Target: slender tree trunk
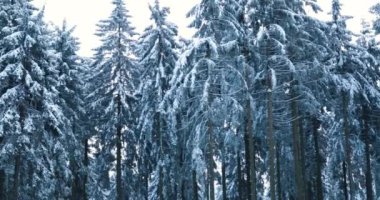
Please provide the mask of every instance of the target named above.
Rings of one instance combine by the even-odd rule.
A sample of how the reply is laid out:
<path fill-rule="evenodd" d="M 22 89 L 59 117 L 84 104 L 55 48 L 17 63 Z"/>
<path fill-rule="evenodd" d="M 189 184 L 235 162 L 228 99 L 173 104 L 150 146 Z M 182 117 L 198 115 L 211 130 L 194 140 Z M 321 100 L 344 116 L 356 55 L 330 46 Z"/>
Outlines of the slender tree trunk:
<path fill-rule="evenodd" d="M 157 117 L 157 129 L 159 137 L 159 164 L 158 162 L 159 168 L 159 176 L 158 194 L 159 200 L 164 200 L 163 187 L 164 184 L 163 179 L 163 169 L 162 165 L 164 153 L 163 152 L 163 133 L 161 129 L 161 115 L 160 113 L 156 113 Z"/>
<path fill-rule="evenodd" d="M 83 178 L 82 189 L 82 196 L 83 200 L 87 200 L 87 188 L 88 174 L 88 169 L 89 161 L 88 154 L 89 150 L 88 139 L 85 139 L 84 142 L 84 158 L 83 162 L 85 170 Z"/>
<path fill-rule="evenodd" d="M 121 160 L 122 138 L 121 133 L 122 135 L 122 126 L 120 122 L 121 114 L 121 100 L 119 95 L 117 98 L 117 114 L 119 122 L 118 122 L 117 126 L 116 145 L 116 191 L 117 195 L 116 199 L 119 200 L 123 200 L 122 178 Z"/>
<path fill-rule="evenodd" d="M 208 126 L 207 132 L 208 136 L 207 153 L 208 160 L 207 165 L 207 171 L 208 183 L 209 193 L 208 195 L 210 200 L 215 200 L 214 180 L 214 171 L 213 148 L 213 126 L 210 118 L 207 123 L 207 128 Z"/>
<path fill-rule="evenodd" d="M 159 166 L 159 184 L 158 188 L 159 196 L 158 196 L 160 200 L 164 200 L 163 189 L 163 183 L 164 185 L 163 180 L 163 170 L 162 166 Z"/>
<path fill-rule="evenodd" d="M 274 131 L 273 126 L 273 101 L 272 92 L 273 88 L 272 83 L 272 74 L 269 70 L 268 73 L 268 78 L 267 85 L 268 83 L 267 102 L 267 110 L 268 122 L 267 127 L 268 135 L 269 155 L 269 168 L 270 188 L 270 194 L 271 200 L 275 200 L 276 196 L 275 186 L 275 157 L 274 159 L 275 151 Z"/>
<path fill-rule="evenodd" d="M 184 166 L 185 160 L 185 151 L 184 147 L 185 143 L 185 137 L 183 136 L 183 132 L 181 131 L 182 123 L 182 116 L 179 114 L 178 113 L 176 117 L 177 123 L 177 132 L 179 140 L 178 139 L 179 143 L 178 145 L 179 159 L 179 181 L 181 189 L 180 194 L 181 200 L 185 200 L 185 193 L 186 189 L 185 180 L 184 175 L 185 177 L 185 170 L 184 172 L 185 164 Z"/>
<path fill-rule="evenodd" d="M 14 173 L 13 193 L 12 191 L 13 200 L 18 200 L 19 198 L 19 190 L 20 176 L 21 158 L 20 154 L 17 154 L 15 157 Z"/>
<path fill-rule="evenodd" d="M 247 190 L 248 200 L 257 200 L 256 183 L 256 178 L 255 153 L 256 155 L 255 149 L 253 133 L 253 119 L 251 105 L 249 90 L 251 83 L 249 73 L 248 65 L 244 65 L 244 74 L 245 82 L 247 86 L 246 90 L 246 94 L 245 112 L 245 124 L 244 133 L 245 155 L 246 164 L 247 184 Z M 245 43 L 242 52 L 246 60 L 247 60 L 249 56 L 249 52 Z"/>
<path fill-rule="evenodd" d="M 380 197 L 380 173 L 377 172 L 380 172 L 380 118 L 378 118 L 377 122 L 378 123 L 374 126 L 378 128 L 375 129 L 375 135 L 377 136 L 376 141 L 374 146 L 375 158 L 375 167 L 374 171 L 376 172 L 375 175 L 376 196 L 376 198 Z"/>
<path fill-rule="evenodd" d="M 214 146 L 213 129 L 213 125 L 211 117 L 211 110 L 208 110 L 207 129 L 207 135 L 208 139 L 207 144 L 207 180 L 208 186 L 207 188 L 209 189 L 207 197 L 211 200 L 215 200 L 214 178 L 214 161 L 213 157 L 214 153 Z M 208 75 L 210 83 L 209 82 L 210 85 L 207 92 L 208 93 L 208 97 L 207 101 L 208 103 L 208 107 L 211 108 L 211 104 L 213 99 L 213 93 L 211 83 L 212 85 L 212 78 L 210 77 L 214 77 L 213 72 L 212 66 L 208 66 Z M 211 58 L 211 49 L 208 43 L 207 44 L 207 53 L 206 58 Z"/>
<path fill-rule="evenodd" d="M 352 167 L 351 160 L 351 153 L 350 138 L 349 115 L 348 111 L 349 107 L 349 99 L 348 95 L 344 91 L 342 95 L 343 97 L 343 115 L 344 125 L 343 123 L 344 129 L 344 143 L 345 159 L 347 171 L 346 170 L 347 174 L 346 175 L 348 179 L 348 187 L 349 191 L 350 199 L 352 199 L 354 195 L 353 186 Z"/>
<path fill-rule="evenodd" d="M 343 179 L 343 188 L 344 198 L 345 200 L 349 200 L 349 196 L 347 187 L 348 183 L 347 185 L 347 179 L 346 175 L 347 171 L 346 168 L 346 164 L 344 160 L 342 163 Z"/>
<path fill-rule="evenodd" d="M 191 199 L 195 200 L 198 200 L 199 199 L 198 196 L 198 187 L 197 178 L 196 171 L 194 170 L 192 170 L 192 179 L 193 185 L 192 183 L 193 189 L 193 196 L 192 194 L 193 198 Z"/>
<path fill-rule="evenodd" d="M 241 163 L 240 154 L 241 153 L 237 152 L 237 177 L 238 193 L 238 198 L 239 200 L 243 200 L 243 185 L 244 185 L 242 176 Z"/>
<path fill-rule="evenodd" d="M 300 123 L 297 103 L 294 85 L 292 85 L 291 92 L 291 114 L 292 124 L 293 146 L 293 153 L 295 169 L 296 189 L 296 194 L 297 200 L 304 200 L 305 198 L 305 185 L 303 175 L 302 163 L 301 142 L 301 136 L 299 128 L 300 127 Z M 293 81 L 295 81 L 294 78 Z"/>
<path fill-rule="evenodd" d="M 366 173 L 365 172 L 366 179 L 366 190 L 367 200 L 373 200 L 374 198 L 372 184 L 372 172 L 371 168 L 370 151 L 370 144 L 369 125 L 369 119 L 370 121 L 368 114 L 369 114 L 369 110 L 367 106 L 363 106 L 362 115 L 362 120 L 363 126 L 362 128 L 365 145 L 365 153 Z"/>
<path fill-rule="evenodd" d="M 280 158 L 281 152 L 280 152 L 281 150 L 279 142 L 277 142 L 276 145 L 276 162 L 277 178 L 277 192 L 278 200 L 282 200 L 282 195 L 281 178 L 281 173 Z"/>
<path fill-rule="evenodd" d="M 223 157 L 222 166 L 222 190 L 223 200 L 227 200 L 227 192 L 226 177 L 226 164 L 224 159 Z M 223 156 L 224 158 L 224 155 Z"/>
<path fill-rule="evenodd" d="M 4 199 L 5 200 L 6 198 L 6 187 L 5 183 L 6 177 L 5 170 L 1 169 L 0 170 L 0 199 Z"/>
<path fill-rule="evenodd" d="M 319 200 L 323 200 L 323 192 L 322 173 L 322 164 L 320 152 L 319 148 L 319 142 L 318 131 L 320 124 L 320 123 L 317 118 L 313 118 L 313 133 L 314 145 L 315 155 L 316 173 L 316 199 Z"/>
<path fill-rule="evenodd" d="M 307 180 L 310 180 L 310 178 L 308 179 L 306 172 L 306 168 L 305 149 L 305 140 L 304 129 L 303 125 L 304 121 L 302 117 L 299 117 L 299 126 L 300 144 L 300 148 L 299 146 L 300 151 L 301 161 L 300 159 L 301 165 L 302 176 L 304 187 L 304 198 L 307 200 L 311 199 L 312 197 L 311 195 L 310 197 L 308 192 L 310 189 L 310 182 Z M 298 115 L 300 115 L 299 113 Z"/>

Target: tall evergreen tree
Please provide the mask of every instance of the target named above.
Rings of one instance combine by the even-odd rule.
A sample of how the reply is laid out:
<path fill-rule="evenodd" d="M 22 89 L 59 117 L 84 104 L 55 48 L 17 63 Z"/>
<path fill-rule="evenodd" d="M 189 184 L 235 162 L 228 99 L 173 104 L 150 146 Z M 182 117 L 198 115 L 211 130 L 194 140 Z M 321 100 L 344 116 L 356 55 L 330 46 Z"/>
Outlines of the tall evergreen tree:
<path fill-rule="evenodd" d="M 174 189 L 177 181 L 173 176 L 176 171 L 176 142 L 177 135 L 173 135 L 175 130 L 168 117 L 159 106 L 170 85 L 169 84 L 178 56 L 177 57 L 179 44 L 176 42 L 177 38 L 177 28 L 174 24 L 167 22 L 166 18 L 170 10 L 166 7 L 161 8 L 158 1 L 156 0 L 153 6 L 149 6 L 151 13 L 151 19 L 155 23 L 146 29 L 144 33 L 140 38 L 139 53 L 141 55 L 140 62 L 143 69 L 141 80 L 141 96 L 140 103 L 142 108 L 139 122 L 141 129 L 140 135 L 142 163 L 143 167 L 142 172 L 144 179 L 143 181 L 149 182 L 144 185 L 149 185 L 148 193 L 149 190 L 149 199 L 175 199 Z M 149 168 L 153 168 L 153 176 L 150 181 L 147 177 L 151 177 Z"/>
<path fill-rule="evenodd" d="M 92 91 L 88 96 L 91 101 L 91 106 L 94 119 L 97 123 L 96 129 L 98 133 L 96 140 L 99 142 L 99 151 L 97 157 L 99 163 L 95 167 L 99 169 L 98 174 L 99 178 L 95 184 L 108 195 L 103 196 L 94 196 L 98 199 L 111 198 L 120 199 L 131 198 L 134 176 L 133 172 L 135 157 L 135 151 L 134 120 L 136 80 L 138 69 L 134 52 L 134 41 L 132 37 L 136 34 L 129 21 L 130 16 L 123 0 L 114 0 L 112 3 L 114 7 L 111 16 L 107 19 L 99 22 L 97 36 L 101 37 L 102 45 L 96 49 L 92 73 L 93 86 Z M 110 171 L 115 171 L 116 175 L 114 180 L 110 180 L 109 175 Z M 126 159 L 124 162 L 121 155 L 125 155 Z M 116 156 L 111 152 L 116 151 Z M 114 167 L 109 164 L 114 162 Z M 111 193 L 112 188 L 117 188 Z M 125 175 L 123 178 L 123 170 Z M 99 191 L 95 188 L 92 189 Z"/>
<path fill-rule="evenodd" d="M 2 28 L 1 51 L 1 86 L 1 119 L 0 128 L 3 135 L 3 142 L 1 146 L 3 168 L 9 169 L 6 175 L 11 181 L 6 190 L 10 193 L 9 199 L 30 199 L 51 198 L 60 196 L 64 197 L 68 194 L 57 194 L 60 182 L 56 171 L 69 172 L 68 165 L 66 165 L 67 155 L 64 144 L 66 136 L 72 134 L 67 129 L 69 122 L 58 102 L 62 101 L 57 90 L 58 73 L 56 63 L 57 58 L 52 48 L 52 35 L 43 21 L 43 11 L 35 15 L 36 10 L 29 1 L 22 0 L 2 1 L 2 15 L 5 23 Z M 58 160 L 54 160 L 55 155 L 60 155 Z"/>

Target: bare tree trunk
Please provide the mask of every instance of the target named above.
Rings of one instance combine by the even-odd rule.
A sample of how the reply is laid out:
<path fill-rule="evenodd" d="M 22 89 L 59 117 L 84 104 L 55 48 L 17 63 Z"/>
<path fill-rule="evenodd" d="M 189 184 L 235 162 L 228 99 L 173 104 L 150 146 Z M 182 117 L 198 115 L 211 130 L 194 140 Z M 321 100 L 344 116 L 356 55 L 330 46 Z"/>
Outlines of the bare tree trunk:
<path fill-rule="evenodd" d="M 222 190 L 223 200 L 227 200 L 227 192 L 226 177 L 226 164 L 224 159 L 223 157 L 222 166 Z M 224 155 L 223 156 L 224 158 Z"/>
<path fill-rule="evenodd" d="M 12 191 L 13 200 L 18 200 L 19 198 L 19 190 L 20 176 L 21 158 L 20 154 L 17 154 L 15 157 L 14 174 L 13 193 Z"/>
<path fill-rule="evenodd" d="M 320 123 L 317 118 L 313 118 L 313 134 L 314 144 L 315 154 L 316 172 L 316 199 L 319 200 L 323 200 L 323 192 L 322 173 L 322 164 L 321 157 L 319 149 L 319 142 L 318 131 L 320 124 Z"/>
<path fill-rule="evenodd" d="M 158 194 L 159 200 L 164 200 L 163 189 L 163 183 L 164 185 L 163 178 L 163 171 L 162 166 L 164 152 L 163 154 L 163 134 L 161 128 L 161 115 L 160 113 L 156 113 L 157 117 L 157 127 L 156 127 L 158 132 L 159 138 L 159 164 L 158 162 L 159 168 L 159 177 Z"/>
<path fill-rule="evenodd" d="M 309 197 L 308 192 L 310 189 L 310 182 L 309 184 L 308 180 L 311 180 L 307 178 L 306 169 L 305 150 L 305 142 L 304 129 L 303 125 L 304 121 L 302 117 L 299 117 L 299 131 L 300 143 L 300 147 L 299 145 L 301 160 L 300 160 L 302 175 L 302 179 L 304 187 L 304 198 L 307 200 L 311 199 L 312 196 L 310 196 Z M 300 115 L 299 113 L 298 115 Z"/>
<path fill-rule="evenodd" d="M 371 167 L 370 152 L 369 123 L 369 118 L 368 113 L 369 115 L 369 110 L 367 106 L 363 106 L 362 113 L 362 122 L 363 126 L 362 128 L 365 146 L 365 154 L 366 170 L 365 174 L 366 178 L 366 190 L 367 200 L 373 200 L 374 198 L 373 194 L 372 181 L 372 172 Z"/>
<path fill-rule="evenodd" d="M 374 146 L 375 158 L 375 167 L 374 171 L 378 173 L 375 173 L 375 179 L 376 193 L 376 197 L 380 197 L 380 173 L 377 172 L 380 172 L 380 119 L 379 117 L 375 126 L 376 128 L 375 135 L 377 136 L 376 141 Z"/>
<path fill-rule="evenodd" d="M 343 191 L 344 195 L 345 199 L 344 197 L 345 200 L 349 200 L 348 189 L 347 190 L 348 186 L 347 188 L 348 183 L 347 185 L 347 179 L 346 174 L 347 172 L 346 167 L 346 163 L 344 160 L 342 163 L 343 179 Z"/>
<path fill-rule="evenodd" d="M 87 194 L 87 185 L 88 177 L 88 173 L 89 157 L 88 158 L 89 150 L 88 139 L 85 139 L 84 142 L 84 158 L 83 162 L 85 170 L 83 180 L 82 187 L 82 196 L 83 200 L 87 200 L 88 199 Z"/>
<path fill-rule="evenodd" d="M 193 189 L 193 196 L 192 194 L 193 198 L 191 199 L 195 200 L 198 200 L 199 199 L 198 196 L 198 187 L 197 178 L 196 171 L 194 170 L 192 170 L 192 179 L 193 185 L 192 183 Z"/>
<path fill-rule="evenodd" d="M 6 198 L 6 187 L 5 183 L 6 177 L 5 170 L 1 169 L 0 172 L 0 199 L 4 199 L 5 200 Z"/>
<path fill-rule="evenodd" d="M 116 145 L 116 191 L 117 195 L 116 199 L 119 200 L 123 200 L 122 177 L 121 160 L 121 154 L 122 144 L 121 140 L 122 140 L 121 134 L 122 130 L 122 126 L 120 121 L 121 115 L 121 100 L 119 95 L 117 98 L 117 114 L 119 122 L 118 122 L 117 126 Z"/>
<path fill-rule="evenodd" d="M 208 136 L 207 153 L 208 160 L 207 165 L 207 176 L 208 182 L 209 194 L 208 195 L 210 200 L 215 200 L 214 178 L 214 171 L 213 148 L 213 126 L 210 118 L 207 123 L 207 128 L 208 126 L 207 132 Z"/>
<path fill-rule="evenodd" d="M 277 178 L 277 192 L 278 200 L 282 200 L 282 195 L 281 178 L 281 173 L 280 158 L 281 152 L 280 152 L 281 150 L 279 142 L 277 142 L 276 145 L 276 162 Z"/>
<path fill-rule="evenodd" d="M 342 95 L 343 97 L 343 115 L 344 125 L 343 123 L 344 129 L 344 146 L 345 156 L 345 160 L 347 171 L 346 175 L 348 179 L 348 187 L 349 191 L 350 199 L 352 199 L 354 195 L 353 186 L 352 167 L 351 160 L 351 153 L 350 138 L 349 115 L 348 111 L 349 107 L 349 99 L 348 95 L 344 91 Z"/>
<path fill-rule="evenodd" d="M 243 200 L 243 185 L 244 185 L 242 177 L 241 163 L 240 154 L 241 153 L 237 152 L 237 176 L 238 192 L 238 198 L 239 200 Z"/>
<path fill-rule="evenodd" d="M 251 84 L 251 81 L 249 75 L 249 66 L 246 64 L 244 67 L 244 76 L 245 82 L 247 87 L 245 93 L 246 102 L 244 112 L 245 110 L 245 124 L 244 133 L 245 155 L 246 164 L 247 186 L 247 192 L 248 200 L 257 200 L 256 183 L 256 172 L 255 153 L 256 155 L 255 149 L 253 133 L 253 120 L 251 104 L 249 89 Z M 248 47 L 244 43 L 242 53 L 247 61 L 249 54 Z"/>
<path fill-rule="evenodd" d="M 291 114 L 292 124 L 293 146 L 293 153 L 295 169 L 296 189 L 296 196 L 297 200 L 304 200 L 305 198 L 305 185 L 304 181 L 302 165 L 301 140 L 300 129 L 299 131 L 300 123 L 298 110 L 298 106 L 295 92 L 294 85 L 292 85 L 291 92 Z M 295 81 L 294 78 L 293 81 Z"/>
<path fill-rule="evenodd" d="M 267 85 L 268 83 L 267 102 L 267 110 L 268 122 L 267 127 L 268 135 L 269 155 L 269 168 L 270 188 L 270 194 L 271 200 L 275 200 L 276 196 L 275 186 L 275 157 L 274 159 L 275 151 L 274 131 L 273 128 L 273 101 L 272 92 L 273 88 L 272 83 L 272 74 L 269 70 L 268 73 L 268 78 Z"/>

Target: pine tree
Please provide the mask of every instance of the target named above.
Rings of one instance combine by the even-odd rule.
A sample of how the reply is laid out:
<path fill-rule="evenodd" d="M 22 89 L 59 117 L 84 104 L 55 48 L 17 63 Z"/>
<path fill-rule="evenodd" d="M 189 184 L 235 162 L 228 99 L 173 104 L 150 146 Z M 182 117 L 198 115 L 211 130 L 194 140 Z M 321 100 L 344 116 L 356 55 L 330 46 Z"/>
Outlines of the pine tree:
<path fill-rule="evenodd" d="M 10 199 L 29 199 L 52 198 L 56 195 L 58 184 L 57 170 L 68 171 L 68 167 L 65 163 L 67 153 L 64 147 L 66 130 L 69 123 L 60 106 L 57 102 L 61 101 L 57 89 L 58 85 L 57 80 L 58 75 L 56 63 L 57 59 L 52 48 L 52 35 L 43 21 L 43 11 L 35 15 L 36 10 L 29 1 L 21 0 L 17 1 L 3 1 L 2 14 L 7 20 L 2 29 L 1 52 L 1 78 L 2 86 L 0 96 L 1 106 L 1 121 L 0 128 L 3 135 L 2 155 L 3 163 L 8 163 L 6 167 L 12 170 L 5 175 L 12 178 L 12 186 L 8 185 L 7 191 L 12 192 Z M 59 163 L 53 160 L 54 155 L 60 155 Z"/>
<path fill-rule="evenodd" d="M 101 189 L 109 194 L 114 183 L 116 190 L 114 194 L 115 199 L 120 199 L 129 198 L 132 193 L 133 176 L 132 171 L 134 167 L 133 163 L 135 158 L 135 145 L 136 140 L 134 134 L 134 108 L 136 84 L 136 76 L 138 72 L 138 67 L 134 52 L 134 42 L 132 37 L 136 34 L 129 21 L 130 17 L 123 1 L 121 0 L 115 0 L 111 2 L 114 6 L 111 16 L 107 19 L 99 22 L 97 36 L 101 37 L 102 45 L 96 49 L 93 67 L 92 71 L 93 75 L 91 79 L 93 85 L 92 92 L 88 96 L 91 102 L 91 106 L 94 119 L 97 123 L 96 129 L 98 133 L 97 138 L 100 145 L 97 157 L 99 166 L 93 166 L 99 169 L 99 184 Z M 110 163 L 114 163 L 116 159 L 115 167 L 116 176 L 114 182 L 110 180 L 109 173 L 111 169 Z M 125 164 L 122 163 L 122 153 L 126 156 Z M 102 197 L 94 197 L 100 199 L 111 198 L 109 195 Z M 111 152 L 116 150 L 116 158 Z M 123 177 L 123 169 L 125 173 L 125 177 Z M 125 187 L 124 183 L 129 183 Z M 126 167 L 124 170 L 122 166 Z M 126 142 L 125 146 L 122 145 Z"/>
<path fill-rule="evenodd" d="M 64 100 L 60 103 L 66 117 L 70 120 L 70 125 L 66 128 L 71 132 L 67 132 L 65 139 L 65 148 L 69 150 L 67 157 L 68 156 L 71 175 L 72 175 L 69 180 L 65 180 L 66 187 L 71 187 L 71 199 L 85 199 L 85 192 L 84 185 L 86 184 L 84 180 L 84 164 L 82 161 L 84 157 L 84 147 L 83 142 L 85 138 L 85 132 L 86 132 L 84 124 L 86 114 L 84 111 L 84 95 L 82 86 L 84 83 L 82 80 L 84 72 L 84 67 L 81 59 L 77 54 L 79 47 L 78 39 L 72 36 L 75 28 L 68 28 L 65 20 L 61 28 L 56 27 L 54 47 L 57 53 L 58 61 L 57 59 L 58 65 L 57 69 L 59 72 L 59 83 L 57 88 L 60 94 L 60 98 Z M 61 172 L 61 177 L 65 174 L 70 174 Z M 61 186 L 60 188 L 65 188 Z"/>
<path fill-rule="evenodd" d="M 159 106 L 164 96 L 169 88 L 169 83 L 178 57 L 176 48 L 180 45 L 176 42 L 177 32 L 177 28 L 174 24 L 167 22 L 166 18 L 170 10 L 166 7 L 161 8 L 157 0 L 153 6 L 149 6 L 151 13 L 151 19 L 155 23 L 146 29 L 140 39 L 139 54 L 142 55 L 140 63 L 143 68 L 141 80 L 141 111 L 140 118 L 141 134 L 140 138 L 141 142 L 144 169 L 142 175 L 146 179 L 142 181 L 149 181 L 149 199 L 168 199 L 177 198 L 174 192 L 175 181 L 171 175 L 177 170 L 176 165 L 175 154 L 176 144 L 174 132 L 168 115 L 165 115 Z M 152 166 L 154 175 L 151 181 L 147 179 L 151 172 L 147 171 Z M 154 164 L 148 167 L 148 163 Z M 149 145 L 151 148 L 147 149 Z"/>

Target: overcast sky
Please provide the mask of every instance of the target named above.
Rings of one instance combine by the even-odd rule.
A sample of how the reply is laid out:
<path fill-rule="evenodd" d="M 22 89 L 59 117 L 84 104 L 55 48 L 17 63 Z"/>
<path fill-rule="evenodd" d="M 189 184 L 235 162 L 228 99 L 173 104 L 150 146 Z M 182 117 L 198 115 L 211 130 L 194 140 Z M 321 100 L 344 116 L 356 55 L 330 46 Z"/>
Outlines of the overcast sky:
<path fill-rule="evenodd" d="M 70 26 L 77 26 L 75 34 L 80 40 L 81 44 L 81 48 L 79 54 L 83 56 L 92 56 L 92 49 L 99 45 L 98 39 L 94 35 L 96 28 L 96 24 L 99 20 L 108 18 L 112 9 L 111 0 L 35 0 L 34 2 L 37 7 L 40 8 L 45 5 L 46 12 L 45 16 L 46 20 L 58 25 L 62 24 L 62 23 L 65 18 Z M 193 32 L 186 27 L 191 22 L 185 16 L 194 4 L 201 0 L 160 0 L 161 4 L 171 8 L 171 14 L 168 19 L 178 25 L 180 34 L 182 36 L 188 38 L 192 37 Z M 342 10 L 343 14 L 352 16 L 355 18 L 349 22 L 349 28 L 356 32 L 360 29 L 360 25 L 361 19 L 371 20 L 372 19 L 368 12 L 369 7 L 375 4 L 379 0 L 340 0 L 343 5 Z M 152 22 L 149 21 L 150 15 L 148 8 L 148 4 L 154 2 L 154 0 L 126 0 L 126 4 L 132 16 L 131 21 L 140 33 Z M 328 19 L 327 13 L 331 11 L 331 0 L 318 0 L 325 13 L 318 14 L 318 17 Z"/>

